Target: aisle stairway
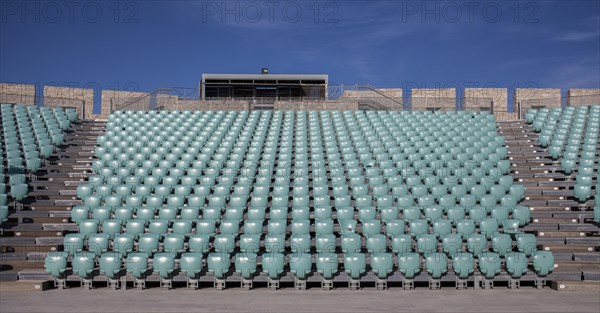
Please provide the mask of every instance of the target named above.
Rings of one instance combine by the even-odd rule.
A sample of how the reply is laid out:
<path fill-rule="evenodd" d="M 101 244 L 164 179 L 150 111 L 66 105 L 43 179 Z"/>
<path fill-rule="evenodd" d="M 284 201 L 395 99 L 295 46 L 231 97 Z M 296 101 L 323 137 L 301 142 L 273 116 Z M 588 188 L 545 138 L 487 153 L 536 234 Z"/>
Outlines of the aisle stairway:
<path fill-rule="evenodd" d="M 560 165 L 560 161 L 553 161 L 544 149 L 536 144 L 538 135 L 523 121 L 498 122 L 498 131 L 505 137 L 511 159 L 511 173 L 516 180 L 526 186 L 526 199 L 522 204 L 531 207 L 532 222 L 523 230 L 536 232 L 538 236 L 538 244 L 542 248 L 553 252 L 557 266 L 548 279 L 556 281 L 600 280 L 600 238 L 598 225 L 593 225 L 593 211 L 594 202 L 593 198 L 584 203 L 579 203 L 574 196 L 575 175 L 566 175 Z"/>
<path fill-rule="evenodd" d="M 76 122 L 66 133 L 65 140 L 45 163 L 31 180 L 31 190 L 26 198 L 15 206 L 11 202 L 9 219 L 3 226 L 3 235 L 0 240 L 0 280 L 16 280 L 18 271 L 30 269 L 43 269 L 43 262 L 47 252 L 60 250 L 65 233 L 77 232 L 77 226 L 69 221 L 71 207 L 80 203 L 76 198 L 76 187 L 84 181 L 91 172 L 91 164 L 96 138 L 104 128 L 105 123 L 88 121 Z"/>

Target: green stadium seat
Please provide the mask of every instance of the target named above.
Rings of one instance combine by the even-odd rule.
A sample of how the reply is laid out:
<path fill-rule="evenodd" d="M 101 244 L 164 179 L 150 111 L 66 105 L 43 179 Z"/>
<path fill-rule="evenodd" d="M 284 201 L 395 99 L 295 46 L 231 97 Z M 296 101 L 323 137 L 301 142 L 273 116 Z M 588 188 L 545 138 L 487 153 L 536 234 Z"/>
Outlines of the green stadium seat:
<path fill-rule="evenodd" d="M 364 254 L 360 253 L 346 253 L 344 257 L 344 267 L 345 271 L 349 274 L 351 278 L 355 280 L 360 279 L 361 275 L 366 271 L 366 259 Z"/>

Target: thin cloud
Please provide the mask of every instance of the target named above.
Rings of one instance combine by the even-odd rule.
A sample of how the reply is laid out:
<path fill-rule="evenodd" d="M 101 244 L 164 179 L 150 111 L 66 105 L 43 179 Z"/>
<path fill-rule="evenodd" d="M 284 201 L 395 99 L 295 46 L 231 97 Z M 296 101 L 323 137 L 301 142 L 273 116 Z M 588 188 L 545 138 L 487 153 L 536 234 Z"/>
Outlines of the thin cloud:
<path fill-rule="evenodd" d="M 556 36 L 555 40 L 562 41 L 576 41 L 574 42 L 586 41 L 597 40 L 597 39 L 600 35 L 600 31 L 570 31 L 568 32 L 564 32 L 560 33 Z"/>

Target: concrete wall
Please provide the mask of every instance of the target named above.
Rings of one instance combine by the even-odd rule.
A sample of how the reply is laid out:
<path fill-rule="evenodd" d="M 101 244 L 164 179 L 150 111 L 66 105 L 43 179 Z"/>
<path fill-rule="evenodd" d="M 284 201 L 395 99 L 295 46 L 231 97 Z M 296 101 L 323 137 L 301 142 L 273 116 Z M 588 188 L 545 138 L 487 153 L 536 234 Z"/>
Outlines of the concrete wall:
<path fill-rule="evenodd" d="M 582 89 L 570 88 L 567 93 L 567 106 L 583 106 L 595 104 L 600 104 L 600 89 Z"/>
<path fill-rule="evenodd" d="M 35 85 L 20 84 L 0 83 L 0 103 L 12 103 L 30 105 L 34 105 L 35 103 L 36 89 Z"/>
<path fill-rule="evenodd" d="M 426 88 L 422 89 L 416 88 L 411 90 L 411 110 L 418 110 L 437 109 L 441 110 L 456 110 L 456 88 Z"/>
<path fill-rule="evenodd" d="M 494 117 L 495 115 L 497 121 L 512 121 L 519 120 L 518 112 L 511 112 L 499 111 L 495 111 L 494 113 Z"/>
<path fill-rule="evenodd" d="M 367 102 L 376 102 L 372 105 L 392 109 L 402 109 L 403 105 L 403 90 L 400 88 L 379 88 L 381 89 L 369 90 L 345 90 L 342 96 L 341 101 L 349 101 L 356 102 L 354 101 Z"/>
<path fill-rule="evenodd" d="M 94 96 L 94 89 L 74 88 L 66 87 L 44 86 L 44 106 L 53 107 L 72 107 L 77 110 L 79 118 L 90 119 L 94 119 L 95 115 L 93 114 Z"/>
<path fill-rule="evenodd" d="M 514 105 L 515 111 L 518 110 L 518 104 L 520 101 L 521 107 L 521 115 L 525 114 L 529 108 L 534 107 L 561 107 L 561 92 L 559 88 L 516 88 L 514 95 Z"/>
<path fill-rule="evenodd" d="M 101 111 L 100 115 L 96 116 L 97 119 L 106 119 L 110 113 L 111 105 L 112 101 L 113 111 L 120 105 L 147 95 L 147 93 L 141 92 L 120 91 L 116 90 L 102 90 L 101 97 Z"/>
<path fill-rule="evenodd" d="M 508 112 L 508 92 L 506 88 L 465 88 L 464 93 L 464 98 L 463 109 L 478 109 L 485 108 L 490 109 L 491 105 L 490 102 L 493 101 L 493 111 L 495 112 L 500 111 L 504 112 Z"/>

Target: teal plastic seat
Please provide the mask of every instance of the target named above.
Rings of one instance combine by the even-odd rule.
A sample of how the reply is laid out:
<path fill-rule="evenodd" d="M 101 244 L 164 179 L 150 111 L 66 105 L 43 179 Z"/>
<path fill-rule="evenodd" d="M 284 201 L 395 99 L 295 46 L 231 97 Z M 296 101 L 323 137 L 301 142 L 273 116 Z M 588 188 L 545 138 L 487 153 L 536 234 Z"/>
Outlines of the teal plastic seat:
<path fill-rule="evenodd" d="M 160 235 L 147 233 L 143 233 L 145 234 L 140 234 L 138 240 L 137 238 L 138 248 L 138 252 L 142 252 L 147 254 L 151 257 L 155 253 L 157 253 L 159 249 Z"/>
<path fill-rule="evenodd" d="M 424 220 L 418 219 L 420 220 L 415 220 L 410 222 L 409 225 L 409 234 L 413 237 L 418 237 L 422 235 L 428 234 L 429 230 L 429 225 L 426 220 Z"/>
<path fill-rule="evenodd" d="M 453 258 L 459 253 L 463 251 L 463 241 L 461 236 L 457 234 L 448 234 L 443 237 L 442 238 L 442 248 L 445 253 L 451 258 Z"/>
<path fill-rule="evenodd" d="M 333 220 L 329 219 L 325 219 L 321 220 L 316 220 L 314 224 L 315 224 L 315 234 L 317 235 L 321 235 L 332 234 L 334 230 L 334 225 Z"/>
<path fill-rule="evenodd" d="M 467 248 L 470 253 L 475 257 L 478 258 L 481 254 L 481 253 L 489 251 L 488 250 L 488 245 L 487 240 L 485 236 L 481 234 L 475 234 L 475 233 L 467 236 Z"/>
<path fill-rule="evenodd" d="M 332 215 L 332 208 L 328 206 L 324 207 L 315 207 L 314 210 L 314 214 L 315 220 L 322 220 L 331 219 Z"/>
<path fill-rule="evenodd" d="M 317 253 L 335 253 L 336 249 L 336 236 L 333 234 L 322 234 L 324 235 L 320 235 L 316 236 L 315 241 L 315 246 Z"/>
<path fill-rule="evenodd" d="M 203 270 L 203 257 L 202 253 L 187 252 L 182 254 L 179 260 L 179 270 L 186 275 L 189 279 L 199 279 L 200 274 Z"/>
<path fill-rule="evenodd" d="M 55 278 L 63 278 L 65 274 L 67 267 L 67 263 L 68 253 L 64 252 L 51 252 L 53 253 L 48 253 L 45 259 L 44 265 L 45 271 L 51 275 Z"/>
<path fill-rule="evenodd" d="M 246 253 L 257 253 L 260 249 L 260 240 L 261 236 L 259 235 L 243 234 L 245 235 L 240 236 L 239 245 L 240 251 Z"/>
<path fill-rule="evenodd" d="M 68 253 L 69 256 L 73 256 L 77 253 L 82 252 L 84 245 L 85 235 L 83 234 L 66 234 L 63 240 L 63 243 L 64 251 Z"/>
<path fill-rule="evenodd" d="M 133 234 L 123 233 L 122 234 L 118 234 L 114 236 L 113 243 L 113 251 L 120 254 L 122 258 L 123 257 L 126 257 L 129 253 L 133 251 L 135 238 Z"/>
<path fill-rule="evenodd" d="M 251 279 L 254 274 L 256 273 L 257 269 L 257 260 L 258 256 L 254 253 L 244 252 L 246 253 L 240 253 L 236 254 L 235 259 L 235 268 L 236 272 L 240 273 L 244 279 Z"/>
<path fill-rule="evenodd" d="M 213 274 L 214 277 L 218 279 L 224 279 L 227 274 L 230 270 L 231 260 L 230 254 L 226 253 L 222 254 L 223 253 L 210 253 L 207 258 L 207 263 L 208 271 Z"/>
<path fill-rule="evenodd" d="M 290 272 L 294 274 L 297 279 L 302 280 L 306 280 L 307 276 L 312 272 L 312 256 L 308 253 L 294 253 L 290 255 L 289 266 Z"/>
<path fill-rule="evenodd" d="M 355 220 L 349 219 L 351 220 L 338 220 L 338 223 L 340 227 L 340 234 L 350 233 L 354 233 L 356 230 L 357 221 Z"/>
<path fill-rule="evenodd" d="M 271 252 L 278 253 L 283 253 L 285 249 L 285 235 L 282 234 L 280 235 L 267 234 L 264 239 L 264 247 L 265 251 L 271 253 Z"/>
<path fill-rule="evenodd" d="M 210 236 L 206 234 L 193 234 L 189 236 L 188 245 L 188 250 L 193 253 L 206 253 L 209 251 L 210 245 Z"/>
<path fill-rule="evenodd" d="M 516 219 L 506 219 L 501 222 L 502 224 L 503 232 L 506 234 L 515 234 L 523 232 L 519 229 L 520 222 Z"/>
<path fill-rule="evenodd" d="M 385 224 L 385 234 L 389 237 L 393 237 L 397 235 L 404 234 L 405 232 L 405 223 L 403 220 L 397 219 L 386 220 L 388 221 Z"/>
<path fill-rule="evenodd" d="M 269 220 L 276 221 L 276 220 L 280 221 L 283 220 L 287 220 L 288 216 L 288 208 L 275 208 L 273 207 L 269 209 Z"/>
<path fill-rule="evenodd" d="M 452 224 L 449 220 L 443 219 L 439 219 L 434 221 L 433 222 L 432 233 L 437 237 L 440 239 L 444 237 L 446 235 L 452 233 Z"/>
<path fill-rule="evenodd" d="M 425 256 L 425 266 L 432 279 L 440 279 L 443 275 L 447 273 L 448 269 L 448 260 L 447 256 L 443 253 L 433 253 Z"/>
<path fill-rule="evenodd" d="M 438 245 L 438 241 L 435 235 L 429 234 L 423 234 L 419 236 L 417 236 L 417 248 L 418 252 L 426 256 L 426 255 L 437 252 Z"/>
<path fill-rule="evenodd" d="M 451 221 L 453 225 L 455 225 L 456 226 L 459 221 L 464 220 L 465 216 L 465 211 L 463 207 L 452 207 L 448 209 L 447 214 L 447 219 Z"/>
<path fill-rule="evenodd" d="M 414 279 L 417 274 L 421 272 L 421 260 L 419 254 L 415 253 L 405 253 L 407 254 L 399 255 L 398 260 L 398 271 L 403 274 L 406 279 Z"/>
<path fill-rule="evenodd" d="M 215 220 L 209 219 L 201 219 L 196 222 L 196 234 L 200 234 L 205 235 L 214 236 L 216 232 L 216 224 Z"/>
<path fill-rule="evenodd" d="M 317 255 L 317 260 L 316 265 L 317 271 L 323 278 L 328 280 L 333 279 L 333 277 L 338 271 L 338 260 L 336 254 L 325 253 L 321 253 Z"/>
<path fill-rule="evenodd" d="M 105 276 L 111 279 L 119 279 L 121 272 L 122 268 L 121 255 L 118 253 L 112 252 L 103 253 L 100 257 L 99 264 L 100 274 Z"/>
<path fill-rule="evenodd" d="M 98 233 L 99 225 L 99 221 L 94 219 L 85 219 L 87 220 L 82 220 L 79 224 L 79 233 L 84 235 L 85 239 L 89 239 L 90 235 Z"/>
<path fill-rule="evenodd" d="M 267 254 L 262 254 L 262 272 L 267 274 L 269 278 L 274 280 L 279 279 L 279 276 L 283 273 L 284 269 L 284 255 L 280 253 L 271 253 Z"/>
<path fill-rule="evenodd" d="M 393 271 L 393 258 L 392 254 L 388 253 L 372 253 L 370 260 L 370 265 L 371 269 L 376 276 L 380 279 L 386 279 Z"/>
<path fill-rule="evenodd" d="M 360 277 L 366 270 L 366 259 L 364 254 L 360 253 L 346 253 L 344 257 L 344 270 L 349 274 L 352 279 L 360 279 Z"/>
<path fill-rule="evenodd" d="M 496 234 L 492 236 L 492 250 L 497 253 L 501 257 L 505 257 L 506 254 L 512 251 L 512 238 L 507 234 Z"/>
<path fill-rule="evenodd" d="M 160 235 L 168 233 L 169 225 L 169 220 L 161 219 L 153 219 L 155 220 L 150 220 L 149 223 L 148 227 L 149 233 L 157 234 Z"/>
<path fill-rule="evenodd" d="M 104 223 L 104 221 L 111 219 L 113 211 L 111 207 L 103 206 L 99 206 L 101 207 L 95 207 L 92 211 L 92 215 L 93 219 L 98 221 L 100 225 Z"/>
<path fill-rule="evenodd" d="M 310 252 L 311 246 L 311 238 L 310 234 L 292 234 L 290 237 L 290 248 L 293 254 L 294 253 L 300 253 L 304 252 L 305 253 Z"/>
<path fill-rule="evenodd" d="M 273 235 L 281 235 L 286 234 L 287 228 L 287 221 L 285 220 L 270 220 L 267 225 L 267 228 L 268 234 Z"/>
<path fill-rule="evenodd" d="M 501 272 L 501 257 L 497 253 L 493 252 L 485 252 L 480 255 L 479 260 L 479 269 L 482 275 L 487 279 L 492 279 Z"/>
<path fill-rule="evenodd" d="M 366 240 L 366 248 L 369 253 L 382 253 L 387 252 L 387 238 L 385 235 L 381 234 L 375 234 L 368 236 Z"/>
<path fill-rule="evenodd" d="M 535 235 L 533 234 L 527 233 L 523 233 L 521 234 L 516 234 L 515 237 L 518 251 L 523 253 L 528 257 L 532 255 L 533 253 L 537 251 L 537 240 Z"/>
<path fill-rule="evenodd" d="M 537 276 L 541 277 L 545 277 L 553 272 L 554 266 L 554 257 L 551 251 L 537 251 L 532 254 L 532 261 L 533 269 Z"/>
<path fill-rule="evenodd" d="M 78 224 L 82 221 L 88 219 L 89 219 L 90 209 L 89 207 L 85 206 L 74 206 L 71 210 L 71 219 L 74 223 Z"/>
<path fill-rule="evenodd" d="M 404 254 L 413 252 L 413 248 L 414 244 L 413 238 L 409 235 L 407 234 L 403 234 L 405 235 L 398 235 L 394 236 L 391 238 L 392 244 L 392 250 L 393 252 L 398 254 L 399 255 L 404 255 Z"/>
<path fill-rule="evenodd" d="M 381 222 L 380 220 L 376 220 L 372 219 L 374 220 L 369 220 L 363 221 L 362 226 L 362 234 L 368 237 L 372 235 L 380 234 L 381 232 Z"/>
<path fill-rule="evenodd" d="M 467 279 L 474 271 L 475 262 L 472 253 L 458 253 L 458 254 L 452 258 L 453 270 L 457 277 L 461 279 Z"/>
<path fill-rule="evenodd" d="M 87 250 L 96 255 L 100 255 L 107 251 L 109 246 L 110 240 L 109 236 L 106 234 L 99 233 L 101 234 L 94 233 L 89 236 L 87 244 Z"/>
<path fill-rule="evenodd" d="M 114 239 L 115 235 L 120 234 L 122 230 L 122 226 L 123 222 L 121 220 L 113 219 L 108 219 L 103 222 L 102 227 L 102 233 L 105 233 L 109 235 L 109 238 Z"/>
<path fill-rule="evenodd" d="M 96 255 L 90 252 L 81 252 L 75 254 L 72 259 L 72 263 L 73 273 L 77 275 L 81 278 L 87 279 L 91 279 L 94 269 L 95 265 L 95 261 Z"/>
<path fill-rule="evenodd" d="M 131 274 L 134 278 L 139 279 L 145 279 L 147 274 L 148 268 L 148 262 L 149 254 L 141 252 L 135 252 L 137 253 L 132 253 L 127 256 L 126 263 L 125 267 L 127 272 Z"/>
<path fill-rule="evenodd" d="M 479 230 L 480 234 L 485 235 L 488 240 L 492 239 L 492 236 L 498 232 L 499 226 L 498 222 L 496 219 L 492 218 L 485 218 L 480 221 Z"/>
<path fill-rule="evenodd" d="M 166 279 L 171 279 L 175 268 L 175 261 L 176 255 L 172 253 L 163 252 L 161 253 L 156 253 L 153 258 L 153 272 L 158 274 L 161 278 Z"/>
<path fill-rule="evenodd" d="M 528 224 L 531 218 L 531 212 L 529 207 L 523 206 L 516 206 L 513 210 L 512 214 L 512 218 L 515 219 L 519 220 L 519 224 L 520 226 L 524 226 Z"/>
<path fill-rule="evenodd" d="M 163 251 L 177 255 L 185 251 L 184 247 L 185 241 L 185 236 L 181 234 L 169 233 L 163 235 Z"/>
<path fill-rule="evenodd" d="M 506 269 L 510 276 L 514 279 L 518 279 L 522 277 L 522 275 L 526 274 L 528 269 L 528 260 L 527 256 L 523 253 L 517 252 L 510 252 L 505 255 L 506 261 Z"/>
<path fill-rule="evenodd" d="M 235 235 L 229 234 L 219 234 L 214 237 L 214 241 L 213 244 L 215 252 L 227 253 L 231 253 L 235 250 L 236 244 Z"/>

